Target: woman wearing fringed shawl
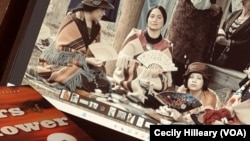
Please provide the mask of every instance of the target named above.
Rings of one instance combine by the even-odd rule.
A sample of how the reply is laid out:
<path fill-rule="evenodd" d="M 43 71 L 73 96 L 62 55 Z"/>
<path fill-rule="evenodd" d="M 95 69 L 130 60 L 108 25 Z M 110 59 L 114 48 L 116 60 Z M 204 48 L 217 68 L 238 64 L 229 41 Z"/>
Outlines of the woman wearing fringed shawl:
<path fill-rule="evenodd" d="M 105 0 L 83 0 L 80 4 L 67 15 L 62 22 L 57 34 L 55 43 L 51 46 L 44 50 L 39 60 L 41 66 L 37 66 L 36 69 L 33 69 L 33 75 L 37 73 L 37 77 L 49 85 L 61 89 L 66 89 L 72 91 L 79 90 L 77 89 L 84 90 L 90 92 L 94 92 L 95 89 L 100 89 L 104 93 L 110 92 L 111 88 L 110 82 L 108 80 L 105 73 L 104 62 L 94 57 L 88 46 L 89 45 L 96 42 L 100 42 L 100 26 L 99 22 L 105 14 L 105 9 L 114 9 L 113 5 L 112 5 Z"/>
<path fill-rule="evenodd" d="M 146 30 L 132 29 L 124 41 L 122 49 L 119 53 L 118 59 L 116 64 L 116 68 L 113 75 L 113 79 L 120 85 L 122 89 L 125 89 L 127 95 L 130 97 L 137 98 L 136 102 L 143 104 L 143 106 L 154 108 L 158 108 L 159 104 L 157 100 L 155 100 L 153 96 L 159 92 L 167 90 L 172 84 L 172 80 L 171 76 L 170 71 L 163 71 L 163 68 L 156 62 L 150 66 L 146 66 L 141 62 L 137 59 L 140 55 L 148 51 L 152 51 L 159 50 L 162 54 L 167 56 L 164 62 L 170 61 L 170 66 L 172 62 L 172 49 L 171 42 L 163 38 L 161 34 L 161 30 L 165 23 L 167 19 L 167 15 L 165 9 L 160 6 L 156 6 L 151 9 L 148 13 L 146 18 L 147 26 Z M 155 59 L 151 56 L 146 56 L 146 61 L 150 62 Z M 156 59 L 162 56 L 155 56 Z"/>

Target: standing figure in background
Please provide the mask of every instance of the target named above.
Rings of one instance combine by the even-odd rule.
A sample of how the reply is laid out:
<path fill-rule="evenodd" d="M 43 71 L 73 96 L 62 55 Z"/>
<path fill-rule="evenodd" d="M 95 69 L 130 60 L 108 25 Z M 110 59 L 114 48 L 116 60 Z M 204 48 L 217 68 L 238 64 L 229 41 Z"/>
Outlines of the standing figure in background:
<path fill-rule="evenodd" d="M 125 40 L 123 44 L 122 50 L 120 51 L 113 76 L 113 79 L 125 90 L 127 95 L 135 98 L 146 107 L 158 108 L 159 102 L 154 98 L 154 94 L 166 90 L 173 85 L 172 84 L 171 69 L 176 69 L 172 61 L 172 49 L 171 42 L 168 40 L 163 38 L 161 34 L 161 30 L 165 23 L 167 19 L 167 15 L 165 9 L 161 6 L 157 6 L 150 9 L 147 14 L 146 19 L 147 26 L 145 30 L 133 29 L 128 35 Z M 162 62 L 155 62 L 149 66 L 145 66 L 139 59 L 142 54 L 148 51 L 159 51 L 159 53 L 163 55 L 154 57 L 156 58 L 165 56 L 164 62 L 170 62 L 168 71 L 163 70 L 162 66 L 159 64 Z M 146 63 L 155 61 L 153 57 L 145 56 Z"/>
<path fill-rule="evenodd" d="M 216 44 L 214 48 L 213 59 L 213 63 L 218 64 L 215 63 L 220 54 L 225 48 L 225 47 L 229 47 L 226 53 L 228 57 L 225 61 L 225 63 L 223 67 L 243 72 L 243 71 L 247 66 L 248 63 L 250 63 L 250 10 L 250 1 L 248 0 L 242 0 L 243 8 L 232 13 L 228 17 L 223 24 L 222 29 L 220 29 L 218 35 L 216 39 Z"/>
<path fill-rule="evenodd" d="M 100 42 L 100 31 L 101 27 L 99 23 L 101 19 L 105 14 L 105 9 L 114 9 L 113 5 L 109 3 L 105 0 L 83 0 L 78 6 L 68 13 L 62 22 L 57 33 L 55 41 L 50 47 L 45 49 L 39 59 L 39 66 L 32 67 L 28 67 L 27 72 L 31 75 L 36 77 L 44 82 L 50 86 L 60 89 L 64 89 L 72 91 L 80 90 L 84 90 L 90 92 L 94 92 L 95 89 L 100 89 L 104 93 L 108 93 L 111 89 L 111 85 L 105 74 L 105 69 L 104 64 L 106 63 L 99 59 L 94 57 L 91 51 L 88 46 L 93 43 Z"/>
<path fill-rule="evenodd" d="M 168 29 L 168 39 L 173 42 L 173 59 L 175 64 L 178 68 L 178 72 L 173 72 L 173 79 L 174 85 L 180 86 L 183 82 L 182 76 L 185 72 L 186 68 L 190 63 L 198 61 L 202 62 L 206 62 L 210 53 L 210 48 L 213 44 L 215 40 L 217 34 L 217 30 L 220 23 L 222 12 L 221 8 L 216 4 L 216 0 L 178 0 L 176 8 L 173 14 L 173 18 Z"/>

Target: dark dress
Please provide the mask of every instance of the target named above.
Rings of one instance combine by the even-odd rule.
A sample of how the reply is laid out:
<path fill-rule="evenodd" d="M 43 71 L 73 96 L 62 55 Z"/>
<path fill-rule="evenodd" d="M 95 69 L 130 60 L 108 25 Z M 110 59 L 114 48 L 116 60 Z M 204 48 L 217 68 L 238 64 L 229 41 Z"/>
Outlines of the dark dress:
<path fill-rule="evenodd" d="M 243 71 L 246 67 L 247 65 L 250 61 L 250 18 L 249 18 L 243 23 L 230 35 L 230 27 L 234 22 L 240 15 L 242 11 L 241 9 L 230 14 L 223 24 L 223 28 L 226 34 L 226 38 L 231 40 L 230 49 L 230 50 L 228 53 L 228 58 L 225 63 L 225 66 L 223 67 L 239 71 Z M 216 54 L 218 58 L 218 54 L 219 55 L 221 51 L 220 46 L 215 46 L 215 50 L 214 55 L 215 53 L 214 61 L 216 58 Z"/>
<path fill-rule="evenodd" d="M 210 50 L 215 40 L 222 13 L 222 10 L 219 15 L 213 16 L 213 10 L 209 9 L 205 10 L 199 10 L 194 7 L 193 3 L 189 0 L 179 0 L 173 16 L 172 20 L 168 29 L 168 36 L 169 40 L 173 43 L 173 59 L 175 64 L 178 68 L 178 71 L 173 73 L 173 78 L 174 84 L 179 86 L 183 84 L 182 76 L 184 73 L 188 64 L 199 61 L 200 62 L 206 62 L 210 54 Z"/>

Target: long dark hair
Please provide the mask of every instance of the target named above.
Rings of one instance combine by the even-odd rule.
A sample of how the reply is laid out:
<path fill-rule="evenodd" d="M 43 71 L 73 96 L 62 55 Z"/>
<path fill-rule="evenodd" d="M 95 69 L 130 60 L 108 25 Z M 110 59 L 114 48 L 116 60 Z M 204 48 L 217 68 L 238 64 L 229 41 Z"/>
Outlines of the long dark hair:
<path fill-rule="evenodd" d="M 164 20 L 164 25 L 166 23 L 167 19 L 167 14 L 165 9 L 163 8 L 165 7 L 160 6 L 156 6 L 152 8 L 148 11 L 146 18 L 146 23 L 149 16 L 153 9 L 159 9 L 161 12 L 163 16 Z"/>

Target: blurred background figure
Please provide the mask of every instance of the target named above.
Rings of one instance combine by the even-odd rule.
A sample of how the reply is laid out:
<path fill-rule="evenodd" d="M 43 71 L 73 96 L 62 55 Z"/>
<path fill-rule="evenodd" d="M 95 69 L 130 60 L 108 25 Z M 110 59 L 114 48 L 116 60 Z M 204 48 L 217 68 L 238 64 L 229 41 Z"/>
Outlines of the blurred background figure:
<path fill-rule="evenodd" d="M 243 71 L 247 66 L 247 65 L 250 61 L 250 30 L 250 1 L 248 0 L 241 0 L 243 7 L 242 9 L 232 12 L 224 22 L 222 28 L 219 30 L 218 35 L 216 39 L 216 43 L 214 48 L 213 59 L 213 64 L 217 65 L 216 62 L 217 58 L 219 57 L 221 53 L 226 47 L 228 48 L 225 53 L 227 54 L 227 59 L 225 60 L 225 64 L 221 67 L 223 67 L 243 72 Z"/>
<path fill-rule="evenodd" d="M 168 38 L 173 44 L 173 59 L 175 64 L 178 68 L 179 71 L 173 72 L 173 79 L 174 85 L 180 86 L 183 82 L 182 77 L 187 67 L 190 63 L 198 61 L 203 62 L 207 62 L 209 54 L 209 51 L 215 40 L 215 39 L 222 15 L 222 11 L 220 7 L 216 4 L 216 0 L 178 0 L 178 2 L 175 10 L 173 13 L 172 20 L 170 21 L 170 25 L 168 29 Z"/>

